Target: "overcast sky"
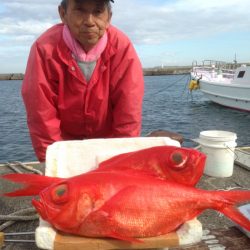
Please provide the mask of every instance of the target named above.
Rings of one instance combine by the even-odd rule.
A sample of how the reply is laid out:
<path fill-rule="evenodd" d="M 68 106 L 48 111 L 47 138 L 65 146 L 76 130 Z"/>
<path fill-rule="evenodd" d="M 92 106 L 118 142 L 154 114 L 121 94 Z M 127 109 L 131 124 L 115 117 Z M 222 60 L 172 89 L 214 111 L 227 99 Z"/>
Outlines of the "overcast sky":
<path fill-rule="evenodd" d="M 113 4 L 113 13 L 112 24 L 116 26 L 126 33 L 132 41 L 136 49 L 144 67 L 164 66 L 175 65 L 191 65 L 193 60 L 200 62 L 205 59 L 210 59 L 227 61 L 232 62 L 236 53 L 238 62 L 250 62 L 250 0 L 150 0 L 115 0 L 115 4 Z M 0 0 L 0 73 L 24 73 L 29 52 L 30 47 L 34 41 L 41 33 L 54 24 L 59 22 L 57 10 L 57 6 L 61 0 Z"/>

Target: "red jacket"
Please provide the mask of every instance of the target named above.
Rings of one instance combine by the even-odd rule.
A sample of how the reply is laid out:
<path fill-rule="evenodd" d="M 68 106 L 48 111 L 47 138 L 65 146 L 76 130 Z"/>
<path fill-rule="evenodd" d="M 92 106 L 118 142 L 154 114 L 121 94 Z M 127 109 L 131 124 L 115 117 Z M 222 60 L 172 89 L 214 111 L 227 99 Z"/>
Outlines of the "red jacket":
<path fill-rule="evenodd" d="M 81 70 L 72 56 L 71 52 L 62 39 L 62 24 L 58 24 L 46 31 L 33 45 L 30 52 L 22 88 L 22 93 L 27 113 L 27 120 L 33 146 L 37 156 L 40 161 L 44 161 L 47 146 L 56 141 L 65 140 L 91 138 L 126 137 L 139 136 L 141 128 L 142 102 L 143 98 L 144 86 L 143 76 L 141 64 L 131 43 L 123 33 L 111 25 L 108 29 L 108 42 L 104 51 L 98 60 L 92 76 L 89 82 L 87 83 Z"/>

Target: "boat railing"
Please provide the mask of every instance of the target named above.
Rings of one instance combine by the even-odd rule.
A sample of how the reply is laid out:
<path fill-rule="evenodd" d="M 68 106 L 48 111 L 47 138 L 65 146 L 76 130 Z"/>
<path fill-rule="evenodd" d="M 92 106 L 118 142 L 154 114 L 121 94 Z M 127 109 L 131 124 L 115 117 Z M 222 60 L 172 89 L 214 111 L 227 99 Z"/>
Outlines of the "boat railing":
<path fill-rule="evenodd" d="M 211 79 L 209 78 L 214 78 L 220 76 L 223 78 L 232 79 L 234 78 L 234 75 L 237 65 L 228 63 L 222 61 L 208 60 L 204 60 L 202 64 L 203 65 L 198 65 L 196 61 L 195 60 L 192 64 L 192 74 L 197 77 L 205 77 Z"/>
<path fill-rule="evenodd" d="M 202 64 L 199 65 L 197 62 L 198 61 L 193 61 L 192 64 L 193 67 L 206 67 L 210 68 L 212 67 L 216 68 L 220 68 L 228 70 L 234 70 L 238 67 L 240 66 L 235 62 L 236 63 L 231 63 L 223 61 L 209 60 L 204 60 L 203 59 Z"/>

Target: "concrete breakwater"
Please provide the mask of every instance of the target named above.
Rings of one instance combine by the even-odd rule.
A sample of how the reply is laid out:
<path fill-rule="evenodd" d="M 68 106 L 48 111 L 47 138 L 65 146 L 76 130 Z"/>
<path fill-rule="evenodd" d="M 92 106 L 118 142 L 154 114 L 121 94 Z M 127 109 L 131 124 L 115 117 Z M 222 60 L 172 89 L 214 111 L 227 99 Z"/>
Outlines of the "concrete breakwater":
<path fill-rule="evenodd" d="M 24 76 L 24 74 L 20 73 L 10 73 L 8 74 L 0 74 L 0 80 L 23 80 Z"/>
<path fill-rule="evenodd" d="M 148 68 L 144 68 L 143 71 L 145 76 L 163 75 L 183 74 L 189 74 L 192 68 L 191 66 L 168 66 L 170 67 L 165 66 L 167 67 L 162 67 Z"/>
<path fill-rule="evenodd" d="M 191 66 L 172 66 L 168 67 L 163 67 L 145 68 L 144 67 L 143 72 L 145 76 L 163 75 L 182 74 L 187 74 L 190 72 L 191 68 Z M 0 80 L 23 80 L 24 76 L 24 74 L 22 73 L 8 73 L 6 74 L 0 74 Z"/>

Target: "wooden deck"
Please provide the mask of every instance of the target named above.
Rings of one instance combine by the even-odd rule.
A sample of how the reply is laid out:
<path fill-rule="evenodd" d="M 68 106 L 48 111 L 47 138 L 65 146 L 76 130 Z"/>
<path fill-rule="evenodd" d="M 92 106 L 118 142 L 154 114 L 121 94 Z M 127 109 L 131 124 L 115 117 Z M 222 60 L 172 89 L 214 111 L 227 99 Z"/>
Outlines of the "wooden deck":
<path fill-rule="evenodd" d="M 213 250 L 217 249 L 244 250 L 250 249 L 250 239 L 243 234 L 240 230 L 237 229 L 233 223 L 223 216 L 220 216 L 216 211 L 208 210 L 203 213 L 198 219 L 203 223 L 203 239 L 199 244 L 190 246 L 170 248 L 168 249 L 181 250 L 185 249 L 192 250 Z M 198 186 L 200 188 L 209 190 L 237 188 L 248 189 L 250 190 L 250 171 L 235 164 L 233 176 L 228 178 L 218 178 L 203 176 Z M 6 215 L 24 208 L 31 207 L 30 198 L 18 198 L 12 199 L 1 197 L 0 200 L 0 215 Z M 4 230 L 6 232 L 34 231 L 38 224 L 38 220 L 28 222 L 22 222 L 16 223 Z M 4 249 L 8 250 L 12 249 L 23 250 L 34 250 L 38 249 L 34 243 L 7 243 Z M 0 192 L 6 192 L 13 189 L 13 185 L 3 180 L 0 180 Z M 0 165 L 0 174 L 10 173 L 13 171 L 4 165 Z M 33 163 L 32 165 L 41 170 L 44 171 L 43 166 Z M 22 239 L 29 239 L 34 240 L 34 236 L 30 236 L 24 237 L 23 235 Z M 4 222 L 0 221 L 0 225 Z"/>

